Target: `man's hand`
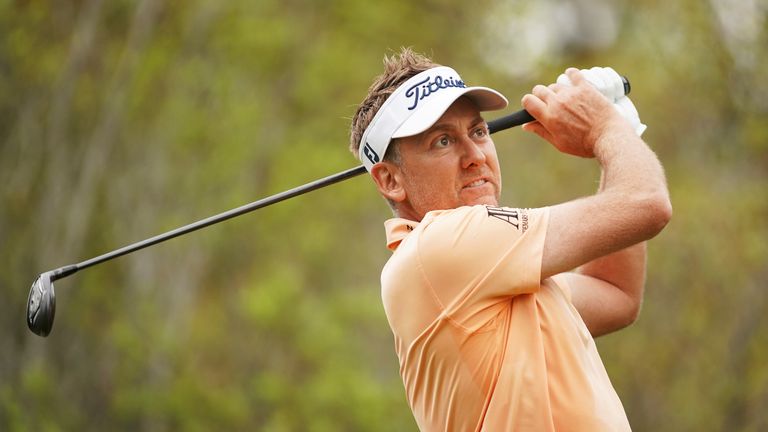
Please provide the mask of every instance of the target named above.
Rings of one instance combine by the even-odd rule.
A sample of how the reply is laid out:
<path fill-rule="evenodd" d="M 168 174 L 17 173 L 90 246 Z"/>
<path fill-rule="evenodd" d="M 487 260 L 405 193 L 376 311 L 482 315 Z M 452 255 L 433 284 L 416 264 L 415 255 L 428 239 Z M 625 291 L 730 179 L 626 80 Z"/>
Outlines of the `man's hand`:
<path fill-rule="evenodd" d="M 534 132 L 552 144 L 561 152 L 582 157 L 594 158 L 594 145 L 598 138 L 612 128 L 627 129 L 630 125 L 608 99 L 601 94 L 593 85 L 589 83 L 579 69 L 570 68 L 565 72 L 572 85 L 561 83 L 552 84 L 548 86 L 538 85 L 522 99 L 522 106 L 537 120 L 523 126 L 524 130 Z"/>
<path fill-rule="evenodd" d="M 609 101 L 613 102 L 614 107 L 632 126 L 638 136 L 641 136 L 646 129 L 646 125 L 642 124 L 640 120 L 639 115 L 634 105 L 625 91 L 625 81 L 616 71 L 609 67 L 594 67 L 589 69 L 582 69 L 581 72 L 585 79 L 603 94 Z M 556 83 L 571 86 L 572 84 L 570 80 L 566 74 L 562 74 L 557 78 Z"/>

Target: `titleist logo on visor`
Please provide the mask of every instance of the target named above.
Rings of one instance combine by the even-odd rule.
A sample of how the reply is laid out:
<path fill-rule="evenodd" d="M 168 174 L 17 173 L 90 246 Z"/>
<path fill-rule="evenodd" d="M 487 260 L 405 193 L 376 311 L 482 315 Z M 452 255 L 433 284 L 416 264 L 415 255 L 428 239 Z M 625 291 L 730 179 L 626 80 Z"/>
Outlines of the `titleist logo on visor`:
<path fill-rule="evenodd" d="M 408 88 L 405 94 L 406 98 L 412 98 L 412 105 L 408 107 L 408 110 L 412 110 L 416 108 L 421 100 L 440 90 L 452 87 L 461 88 L 467 88 L 463 81 L 449 77 L 436 76 L 430 82 L 430 76 Z"/>

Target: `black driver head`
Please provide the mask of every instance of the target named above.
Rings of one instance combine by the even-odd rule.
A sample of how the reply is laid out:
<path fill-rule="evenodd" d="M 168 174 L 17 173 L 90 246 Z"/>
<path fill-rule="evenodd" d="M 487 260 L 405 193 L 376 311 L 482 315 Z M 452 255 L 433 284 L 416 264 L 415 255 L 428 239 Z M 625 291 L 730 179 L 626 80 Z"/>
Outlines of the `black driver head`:
<path fill-rule="evenodd" d="M 28 299 L 27 312 L 27 323 L 30 330 L 37 335 L 44 337 L 50 333 L 53 324 L 55 312 L 55 296 L 54 287 L 51 278 L 51 272 L 47 272 L 40 275 L 33 283 L 31 287 Z"/>

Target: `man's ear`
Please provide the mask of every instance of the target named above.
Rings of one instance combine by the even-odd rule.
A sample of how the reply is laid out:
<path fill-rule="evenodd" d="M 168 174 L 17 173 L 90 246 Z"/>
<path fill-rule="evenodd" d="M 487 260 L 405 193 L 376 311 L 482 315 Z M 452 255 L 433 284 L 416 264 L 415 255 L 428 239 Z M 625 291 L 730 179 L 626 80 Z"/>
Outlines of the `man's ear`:
<path fill-rule="evenodd" d="M 406 193 L 403 186 L 402 173 L 399 167 L 388 161 L 384 161 L 374 165 L 371 169 L 371 175 L 380 193 L 387 199 L 397 203 L 404 201 L 406 198 Z"/>

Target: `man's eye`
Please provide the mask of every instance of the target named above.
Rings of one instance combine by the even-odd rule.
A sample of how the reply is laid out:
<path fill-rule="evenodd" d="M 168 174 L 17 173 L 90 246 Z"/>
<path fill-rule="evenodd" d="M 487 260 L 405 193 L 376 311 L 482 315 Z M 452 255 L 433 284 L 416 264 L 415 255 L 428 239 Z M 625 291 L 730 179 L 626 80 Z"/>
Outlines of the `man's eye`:
<path fill-rule="evenodd" d="M 438 147 L 446 147 L 450 144 L 450 140 L 448 136 L 442 136 L 435 141 L 435 145 Z"/>
<path fill-rule="evenodd" d="M 487 134 L 488 133 L 486 128 L 484 127 L 477 127 L 474 132 L 474 136 L 480 138 L 485 137 Z"/>

